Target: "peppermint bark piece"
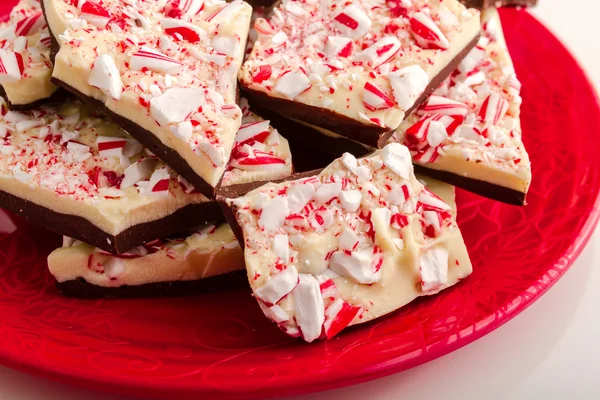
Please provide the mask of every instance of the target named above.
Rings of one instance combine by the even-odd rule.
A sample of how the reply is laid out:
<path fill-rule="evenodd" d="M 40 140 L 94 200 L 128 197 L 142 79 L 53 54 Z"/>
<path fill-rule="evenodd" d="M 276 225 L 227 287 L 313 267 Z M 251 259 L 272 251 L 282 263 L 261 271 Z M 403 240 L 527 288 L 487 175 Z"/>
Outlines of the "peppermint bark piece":
<path fill-rule="evenodd" d="M 252 112 L 249 107 L 246 99 L 242 98 L 240 104 L 243 113 L 242 124 L 236 135 L 234 147 L 228 166 L 221 183 L 222 187 L 250 182 L 276 180 L 289 176 L 293 173 L 292 157 L 288 141 L 280 135 L 278 131 L 271 126 L 270 121 L 265 120 Z"/>
<path fill-rule="evenodd" d="M 531 180 L 531 170 L 529 158 L 522 141 L 522 133 L 520 123 L 521 85 L 516 75 L 503 35 L 499 15 L 495 9 L 486 9 L 482 19 L 484 31 L 478 46 L 469 53 L 452 76 L 446 80 L 420 108 L 402 124 L 395 135 L 396 139 L 410 148 L 418 172 L 464 188 L 479 194 L 512 204 L 523 205 Z"/>
<path fill-rule="evenodd" d="M 241 0 L 226 3 L 216 0 L 179 2 L 175 0 L 158 2 L 152 1 L 139 2 L 134 6 L 123 0 L 95 1 L 43 0 L 45 15 L 52 35 L 60 50 L 56 53 L 53 75 L 55 81 L 105 113 L 206 195 L 212 197 L 227 166 L 237 130 L 241 123 L 241 112 L 236 104 L 237 74 L 242 62 L 252 8 Z"/>
<path fill-rule="evenodd" d="M 141 244 L 195 227 L 199 224 L 223 219 L 220 210 L 204 196 L 194 191 L 193 187 L 174 173 L 163 163 L 117 126 L 92 114 L 77 101 L 69 101 L 58 108 L 47 106 L 28 112 L 7 111 L 5 103 L 0 105 L 0 205 L 5 208 L 48 229 L 92 244 L 107 251 L 121 253 Z"/>
<path fill-rule="evenodd" d="M 243 253 L 228 224 L 218 226 L 208 225 L 187 236 L 154 241 L 135 248 L 122 255 L 115 255 L 68 237 L 64 238 L 62 247 L 52 252 L 48 258 L 48 267 L 56 282 L 58 288 L 63 295 L 79 298 L 114 298 L 147 297 L 194 294 L 209 290 L 234 288 L 248 285 L 243 273 L 244 267 Z"/>
<path fill-rule="evenodd" d="M 337 133 L 375 147 L 383 145 L 400 122 L 446 78 L 475 43 L 480 30 L 479 13 L 475 10 L 466 8 L 455 0 L 417 0 L 412 2 L 371 0 L 355 0 L 344 2 L 295 1 L 285 0 L 273 12 L 272 19 L 256 19 L 255 28 L 259 35 L 251 53 L 240 73 L 240 82 L 250 98 L 262 106 L 292 118 L 331 130 Z"/>
<path fill-rule="evenodd" d="M 453 188 L 437 183 L 431 186 L 442 198 L 423 186 L 414 175 L 409 151 L 402 145 L 394 143 L 367 157 L 358 160 L 348 153 L 318 174 L 277 184 L 271 183 L 254 190 L 241 197 L 222 200 L 230 209 L 233 225 L 241 231 L 248 277 L 255 296 L 265 314 L 290 336 L 301 337 L 308 342 L 321 338 L 331 338 L 347 326 L 369 321 L 394 311 L 420 296 L 433 294 L 456 283 L 471 273 L 472 269 L 463 240 L 454 218 Z"/>
<path fill-rule="evenodd" d="M 0 23 L 0 93 L 12 110 L 24 110 L 33 108 L 47 101 L 57 94 L 58 87 L 50 82 L 52 67 L 50 60 L 50 47 L 51 41 L 39 2 L 35 0 L 21 0 L 10 13 L 8 21 Z"/>

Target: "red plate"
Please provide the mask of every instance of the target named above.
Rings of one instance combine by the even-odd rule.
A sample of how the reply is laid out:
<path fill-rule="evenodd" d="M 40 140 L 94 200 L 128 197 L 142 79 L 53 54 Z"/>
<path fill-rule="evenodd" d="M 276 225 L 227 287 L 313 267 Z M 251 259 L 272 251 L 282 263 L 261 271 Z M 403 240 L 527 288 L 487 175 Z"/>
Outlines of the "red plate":
<path fill-rule="evenodd" d="M 410 368 L 449 353 L 494 330 L 525 309 L 559 279 L 576 258 L 591 235 L 598 218 L 598 194 L 600 187 L 600 118 L 599 106 L 593 89 L 575 60 L 553 35 L 525 11 L 502 10 L 502 16 L 510 49 L 523 85 L 523 109 L 524 139 L 532 160 L 534 178 L 526 207 L 518 208 L 491 201 L 463 192 L 459 192 L 459 221 L 473 261 L 475 273 L 459 285 L 435 297 L 417 301 L 402 310 L 372 323 L 348 330 L 332 341 L 307 344 L 287 338 L 265 319 L 248 291 L 225 292 L 178 299 L 121 301 L 80 301 L 60 298 L 46 269 L 45 257 L 59 239 L 19 220 L 13 226 L 7 216 L 0 212 L 4 234 L 0 235 L 0 362 L 17 369 L 73 385 L 131 395 L 165 398 L 215 396 L 247 398 L 304 393 L 358 383 Z"/>

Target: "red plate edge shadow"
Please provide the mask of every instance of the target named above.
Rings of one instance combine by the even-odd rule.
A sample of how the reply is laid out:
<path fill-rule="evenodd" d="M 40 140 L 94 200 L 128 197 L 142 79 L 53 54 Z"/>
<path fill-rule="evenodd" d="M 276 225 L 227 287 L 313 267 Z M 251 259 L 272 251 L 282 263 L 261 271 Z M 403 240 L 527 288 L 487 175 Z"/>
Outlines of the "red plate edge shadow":
<path fill-rule="evenodd" d="M 81 317 L 70 326 L 37 326 L 25 319 L 14 322 L 19 318 L 30 317 L 29 311 L 21 316 L 4 304 L 11 281 L 0 273 L 0 363 L 16 369 L 71 385 L 122 394 L 163 398 L 178 398 L 202 395 L 232 398 L 252 398 L 298 394 L 355 384 L 401 371 L 440 357 L 481 337 L 504 324 L 529 306 L 555 283 L 577 258 L 592 234 L 599 218 L 600 158 L 595 155 L 600 147 L 600 138 L 592 135 L 600 130 L 600 106 L 592 86 L 569 52 L 542 24 L 524 10 L 504 9 L 501 13 L 506 35 L 523 87 L 523 112 L 524 140 L 532 158 L 534 175 L 528 206 L 524 208 L 506 206 L 459 191 L 459 221 L 472 254 L 475 273 L 460 285 L 434 298 L 420 300 L 379 321 L 349 330 L 332 341 L 308 345 L 286 339 L 268 325 L 256 326 L 265 336 L 261 345 L 246 346 L 244 335 L 252 335 L 254 326 L 245 323 L 243 318 L 261 318 L 256 309 L 244 303 L 239 310 L 231 310 L 232 318 L 218 314 L 210 319 L 211 326 L 193 325 L 195 345 L 218 354 L 231 352 L 231 356 L 207 366 L 198 365 L 189 369 L 189 373 L 155 374 L 168 367 L 165 362 L 186 358 L 182 347 L 174 347 L 168 357 L 159 358 L 130 353 L 129 347 L 138 344 L 123 342 L 122 354 L 116 350 L 91 352 L 97 338 L 84 331 L 82 342 L 74 343 L 72 329 L 77 330 Z M 103 307 L 107 313 L 119 313 L 119 306 L 139 308 L 141 304 L 159 308 L 164 304 L 185 304 L 183 299 L 127 302 L 91 302 L 63 301 L 71 305 L 85 304 L 91 314 Z M 52 282 L 46 278 L 32 277 L 44 291 L 40 299 L 56 295 L 49 286 Z M 88 368 L 78 368 L 67 353 L 80 354 L 88 342 L 90 354 L 80 361 Z M 23 282 L 30 278 L 17 271 L 10 278 Z M 261 354 L 272 349 L 277 358 L 265 359 Z M 0 15 L 5 14 L 10 5 L 0 3 Z M 142 346 L 147 345 L 143 332 L 137 331 Z M 63 317 L 54 315 L 44 317 L 54 323 Z M 570 81 L 558 80 L 556 76 L 570 76 Z M 221 293 L 199 299 L 217 299 Z M 176 323 L 164 315 L 164 324 Z M 30 237 L 41 238 L 26 227 Z M 231 295 L 242 300 L 246 293 Z M 496 267 L 508 268 L 500 275 Z M 43 334 L 53 334 L 52 339 L 44 339 Z M 221 340 L 229 347 L 215 346 Z M 573 141 L 580 146 L 567 148 Z M 236 365 L 225 365 L 235 359 Z M 175 345 L 180 337 L 172 337 Z M 94 327 L 96 320 L 87 320 Z"/>

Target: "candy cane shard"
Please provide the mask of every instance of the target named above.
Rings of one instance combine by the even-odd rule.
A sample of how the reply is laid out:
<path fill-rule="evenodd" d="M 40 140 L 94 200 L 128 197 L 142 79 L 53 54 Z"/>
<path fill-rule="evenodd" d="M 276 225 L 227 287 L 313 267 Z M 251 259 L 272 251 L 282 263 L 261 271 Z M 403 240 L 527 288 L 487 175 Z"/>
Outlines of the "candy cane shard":
<path fill-rule="evenodd" d="M 151 297 L 170 295 L 193 294 L 217 288 L 229 288 L 243 284 L 244 259 L 243 253 L 228 224 L 214 225 L 210 224 L 197 229 L 195 233 L 156 240 L 136 247 L 121 255 L 108 253 L 91 245 L 67 237 L 62 246 L 51 253 L 48 258 L 48 268 L 55 279 L 58 288 L 63 295 L 80 298 Z"/>
<path fill-rule="evenodd" d="M 395 135 L 396 140 L 408 146 L 419 171 L 492 198 L 509 203 L 523 205 L 531 180 L 531 170 L 529 158 L 523 144 L 520 123 L 521 88 L 503 37 L 499 16 L 495 10 L 484 10 L 482 21 L 484 32 L 477 47 L 468 55 L 458 68 L 413 115 L 403 122 Z"/>
<path fill-rule="evenodd" d="M 59 45 L 54 64 L 53 79 L 85 101 L 97 104 L 121 126 L 168 164 L 207 197 L 214 197 L 215 191 L 228 167 L 242 115 L 236 104 L 238 72 L 241 66 L 250 23 L 251 7 L 240 0 L 227 3 L 217 0 L 178 0 L 141 2 L 135 5 L 118 0 L 91 1 L 42 0 L 50 34 Z"/>
<path fill-rule="evenodd" d="M 55 93 L 57 89 L 50 81 L 51 72 L 49 35 L 39 2 L 33 1 L 21 0 L 10 13 L 8 21 L 0 23 L 0 86 L 9 107 L 14 110 L 27 110 L 51 98 Z"/>
<path fill-rule="evenodd" d="M 454 218 L 455 208 L 453 188 L 432 180 L 425 188 L 414 175 L 409 150 L 400 144 L 393 143 L 365 158 L 357 159 L 348 154 L 332 163 L 320 173 L 279 183 L 269 183 L 240 197 L 220 198 L 230 214 L 232 226 L 243 244 L 248 278 L 255 295 L 265 315 L 291 336 L 299 336 L 308 342 L 321 338 L 331 338 L 347 326 L 367 322 L 400 308 L 419 296 L 432 294 L 453 285 L 471 273 L 471 266 L 463 240 Z"/>
<path fill-rule="evenodd" d="M 440 2 L 433 0 L 414 3 L 378 2 L 371 0 L 354 0 L 326 8 L 319 2 L 280 2 L 269 20 L 258 18 L 255 23 L 256 31 L 255 44 L 239 75 L 240 81 L 249 95 L 263 106 L 287 117 L 299 120 L 374 147 L 380 147 L 408 114 L 428 96 L 450 73 L 475 44 L 480 31 L 479 13 L 472 9 L 466 9 L 456 0 Z M 310 26 L 310 34 L 304 31 L 306 26 Z"/>

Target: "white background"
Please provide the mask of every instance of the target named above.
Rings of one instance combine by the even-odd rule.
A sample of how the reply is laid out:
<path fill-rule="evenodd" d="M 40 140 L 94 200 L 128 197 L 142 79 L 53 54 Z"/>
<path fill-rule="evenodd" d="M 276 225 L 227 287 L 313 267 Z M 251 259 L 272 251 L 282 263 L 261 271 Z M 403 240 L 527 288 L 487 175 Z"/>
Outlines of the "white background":
<path fill-rule="evenodd" d="M 294 400 L 316 399 L 320 400 L 341 399 L 442 399 L 447 400 L 482 399 L 489 400 L 512 399 L 600 399 L 600 273 L 600 231 L 597 231 L 577 262 L 549 292 L 527 310 L 499 329 L 469 346 L 432 362 L 402 373 L 360 385 L 308 396 L 295 396 Z M 583 64 L 596 86 L 600 88 L 600 36 L 597 16 L 600 12 L 600 0 L 541 0 L 541 5 L 533 12 L 562 39 Z M 23 400 L 43 399 L 54 400 L 128 400 L 127 398 L 100 394 L 60 385 L 0 367 L 0 399 Z"/>

